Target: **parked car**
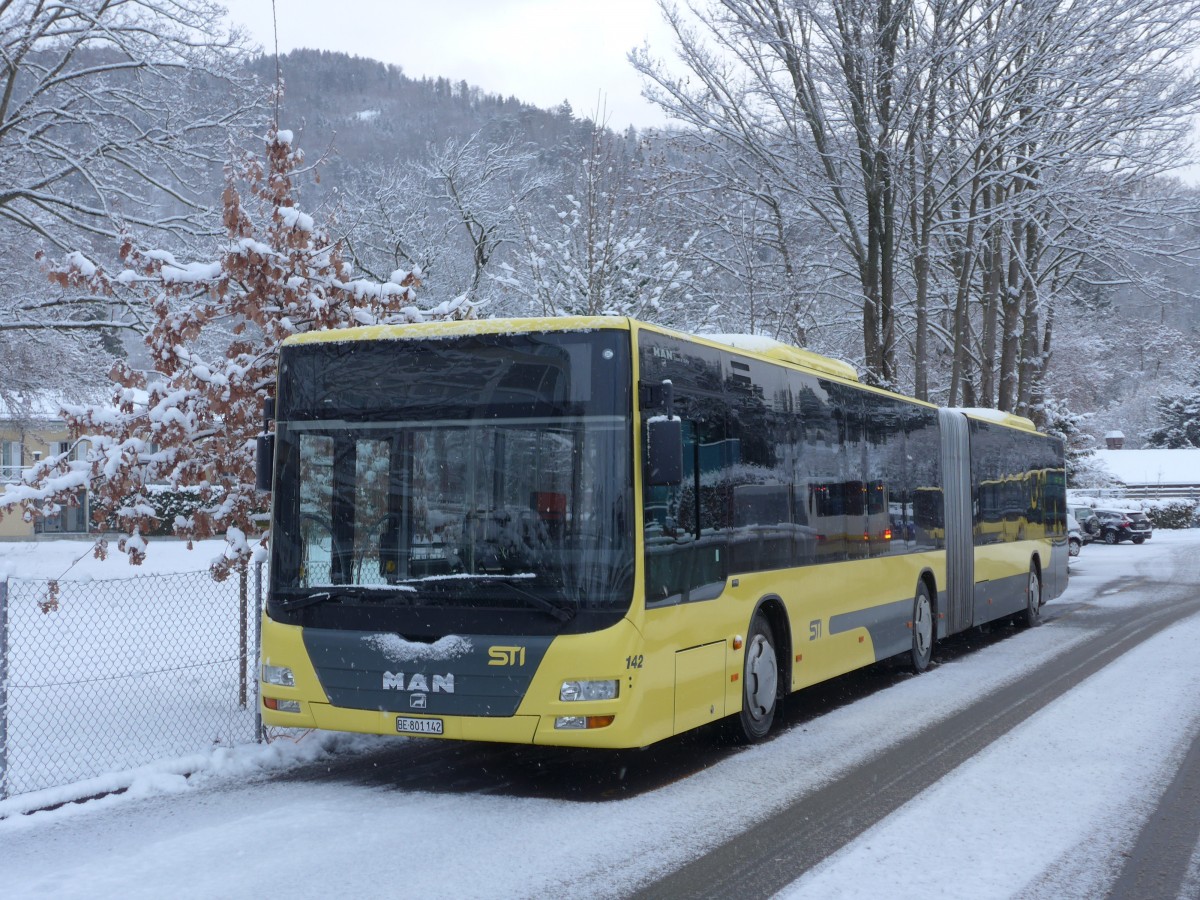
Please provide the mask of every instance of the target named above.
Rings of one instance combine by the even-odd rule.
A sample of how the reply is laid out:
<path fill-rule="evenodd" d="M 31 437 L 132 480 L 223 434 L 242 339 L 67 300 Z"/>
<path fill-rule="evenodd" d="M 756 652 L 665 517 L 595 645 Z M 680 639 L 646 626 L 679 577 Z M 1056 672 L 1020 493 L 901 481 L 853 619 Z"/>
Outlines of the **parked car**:
<path fill-rule="evenodd" d="M 1074 516 L 1081 529 L 1083 544 L 1087 544 L 1097 539 L 1101 532 L 1099 519 L 1093 508 L 1086 506 L 1076 506 L 1069 509 L 1070 514 Z"/>
<path fill-rule="evenodd" d="M 1082 530 L 1074 516 L 1068 512 L 1067 517 L 1069 556 L 1074 557 L 1079 556 L 1084 542 Z"/>
<path fill-rule="evenodd" d="M 1152 535 L 1152 526 L 1144 513 L 1121 510 L 1096 509 L 1096 513 L 1100 523 L 1100 537 L 1105 543 L 1116 544 L 1129 539 L 1136 544 L 1141 544 Z"/>
<path fill-rule="evenodd" d="M 1139 511 L 1132 511 L 1127 513 L 1127 517 L 1131 520 L 1133 535 L 1132 539 L 1135 544 L 1139 544 L 1151 538 L 1153 531 L 1152 523 L 1146 513 Z"/>

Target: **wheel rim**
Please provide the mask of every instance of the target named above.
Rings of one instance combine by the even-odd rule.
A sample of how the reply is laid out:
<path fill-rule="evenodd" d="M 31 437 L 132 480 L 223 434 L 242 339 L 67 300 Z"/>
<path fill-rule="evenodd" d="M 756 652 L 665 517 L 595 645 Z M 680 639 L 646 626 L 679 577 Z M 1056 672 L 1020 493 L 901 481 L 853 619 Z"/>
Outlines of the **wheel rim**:
<path fill-rule="evenodd" d="M 1110 531 L 1105 536 L 1105 542 L 1110 544 L 1114 544 L 1117 542 L 1117 538 L 1116 534 Z"/>
<path fill-rule="evenodd" d="M 745 695 L 748 714 L 756 722 L 761 722 L 772 716 L 778 681 L 776 656 L 773 647 L 764 634 L 754 634 L 748 649 L 745 671 Z"/>
<path fill-rule="evenodd" d="M 914 648 L 917 654 L 923 659 L 928 656 L 932 646 L 933 622 L 931 605 L 928 596 L 922 591 L 917 597 L 915 606 L 913 627 L 914 639 Z"/>
<path fill-rule="evenodd" d="M 1029 609 L 1032 614 L 1036 614 L 1040 608 L 1040 583 L 1035 571 L 1031 571 L 1029 579 L 1029 591 L 1028 595 L 1029 601 Z"/>

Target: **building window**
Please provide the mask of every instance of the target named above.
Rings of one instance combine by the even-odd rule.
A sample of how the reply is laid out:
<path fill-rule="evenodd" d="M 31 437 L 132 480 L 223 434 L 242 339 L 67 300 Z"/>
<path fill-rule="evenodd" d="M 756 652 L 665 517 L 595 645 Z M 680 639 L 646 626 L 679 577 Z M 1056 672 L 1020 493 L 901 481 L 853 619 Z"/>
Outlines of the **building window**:
<path fill-rule="evenodd" d="M 21 478 L 22 460 L 22 444 L 18 441 L 2 440 L 0 444 L 0 480 L 11 481 L 17 481 Z"/>

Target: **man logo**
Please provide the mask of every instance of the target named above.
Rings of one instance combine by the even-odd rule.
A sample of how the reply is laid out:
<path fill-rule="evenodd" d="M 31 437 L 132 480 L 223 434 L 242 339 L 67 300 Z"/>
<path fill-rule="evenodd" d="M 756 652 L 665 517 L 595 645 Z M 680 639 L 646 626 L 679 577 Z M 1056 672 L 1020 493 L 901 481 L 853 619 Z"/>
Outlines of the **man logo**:
<path fill-rule="evenodd" d="M 432 674 L 432 692 L 430 682 L 430 677 L 420 673 L 416 673 L 406 677 L 405 673 L 393 673 L 385 670 L 382 677 L 382 689 L 387 690 L 427 693 L 455 693 L 455 677 L 453 673 L 443 675 Z"/>
<path fill-rule="evenodd" d="M 523 666 L 525 662 L 525 646 L 491 646 L 489 650 L 489 666 Z"/>
<path fill-rule="evenodd" d="M 410 695 L 410 708 L 423 710 L 427 708 L 427 695 L 422 693 L 419 693 Z"/>

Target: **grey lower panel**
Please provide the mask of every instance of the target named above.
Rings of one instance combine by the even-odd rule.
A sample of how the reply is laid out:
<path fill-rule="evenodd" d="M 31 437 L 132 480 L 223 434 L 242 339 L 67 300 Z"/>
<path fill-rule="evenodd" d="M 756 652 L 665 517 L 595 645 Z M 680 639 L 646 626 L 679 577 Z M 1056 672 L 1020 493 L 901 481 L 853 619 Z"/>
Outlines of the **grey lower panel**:
<path fill-rule="evenodd" d="M 1025 609 L 1027 600 L 1028 573 L 977 583 L 974 592 L 974 621 L 977 625 L 1019 612 Z"/>
<path fill-rule="evenodd" d="M 912 619 L 914 601 L 910 598 L 874 607 L 830 617 L 829 635 L 847 632 L 859 628 L 866 628 L 871 636 L 877 661 L 905 652 L 912 646 L 912 634 L 908 624 Z"/>
<path fill-rule="evenodd" d="M 431 645 L 405 641 L 397 635 L 309 628 L 303 631 L 303 640 L 323 688 L 332 704 L 345 708 L 412 713 L 475 716 L 513 716 L 553 638 L 474 635 L 446 639 Z"/>

